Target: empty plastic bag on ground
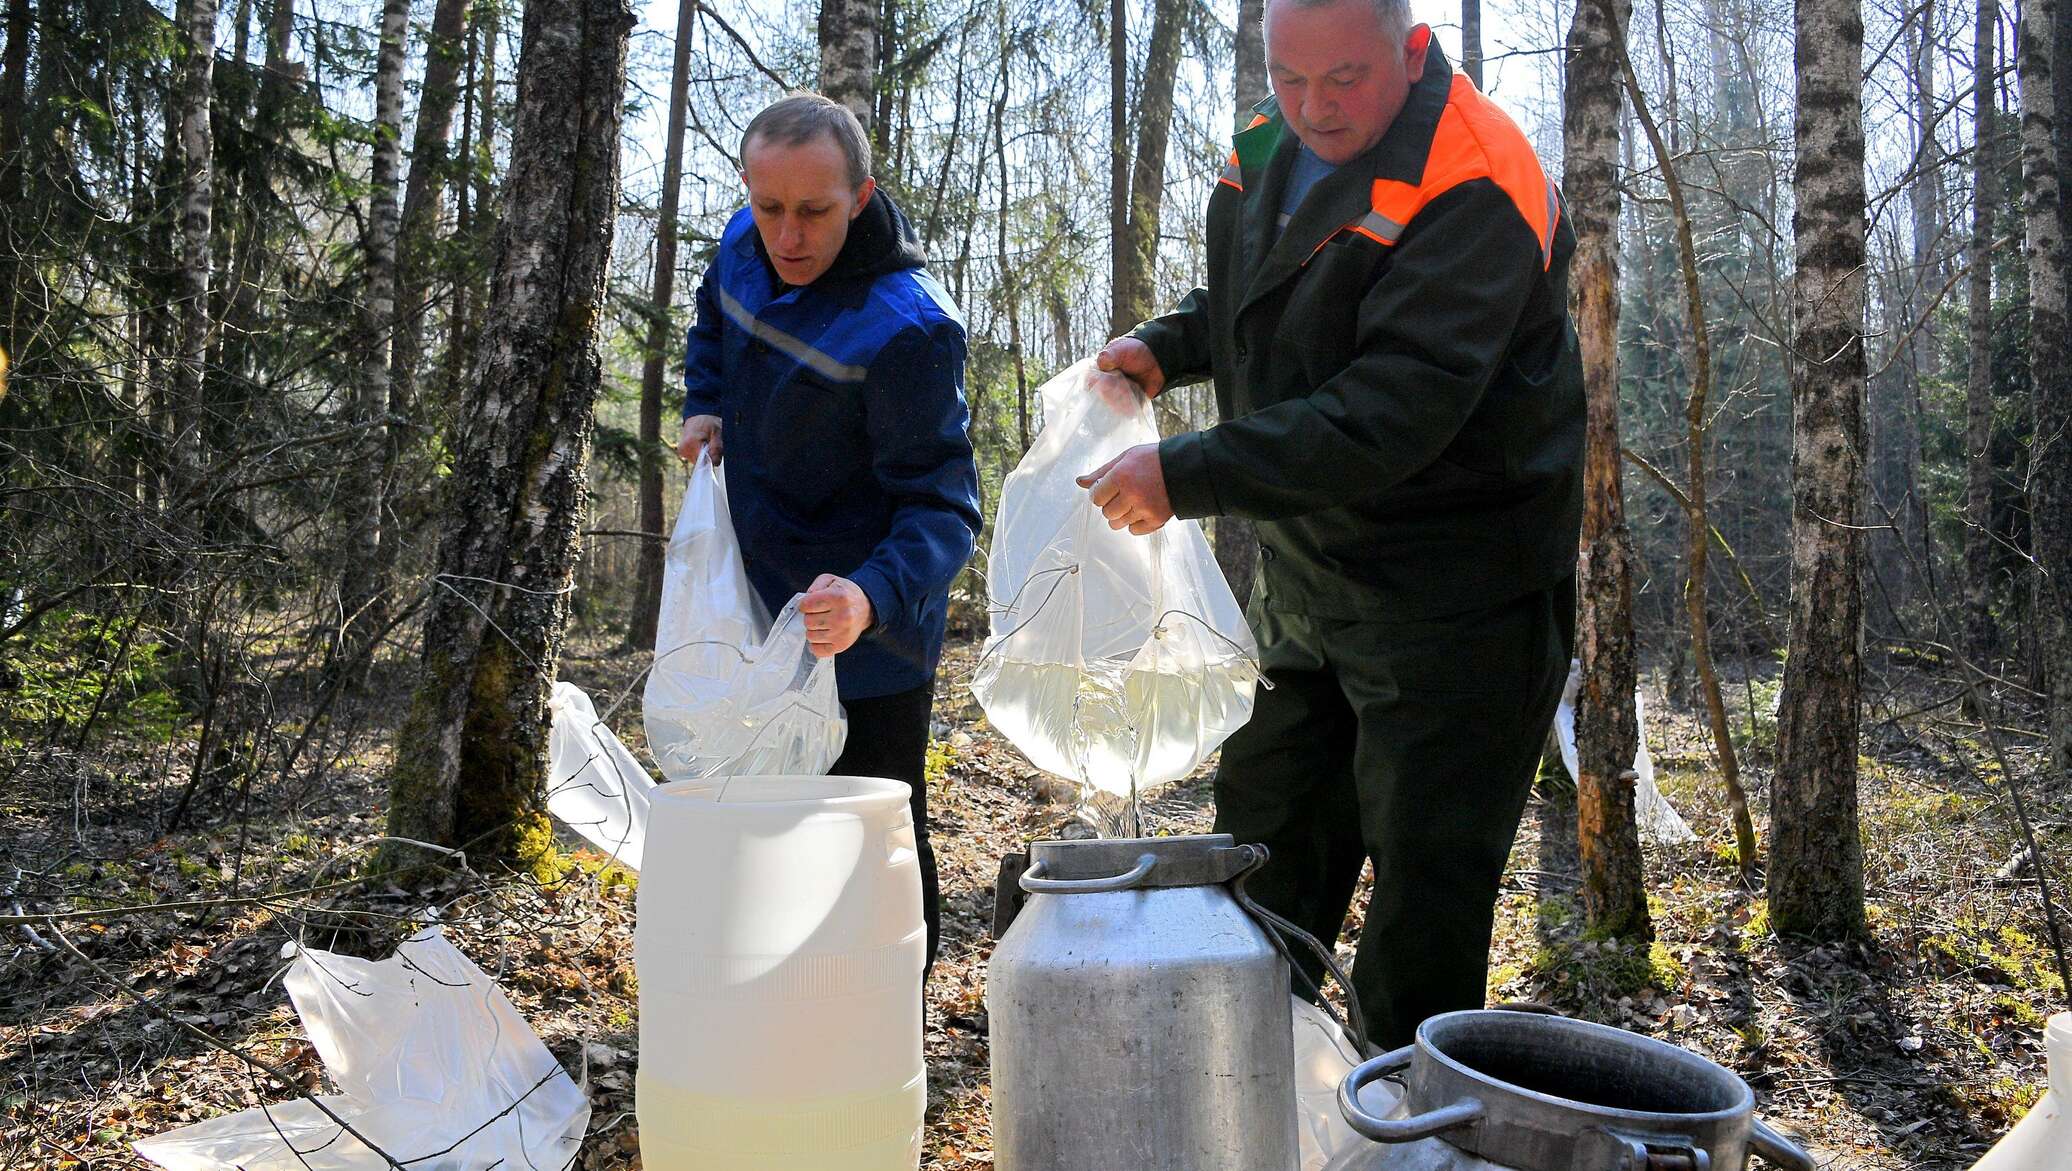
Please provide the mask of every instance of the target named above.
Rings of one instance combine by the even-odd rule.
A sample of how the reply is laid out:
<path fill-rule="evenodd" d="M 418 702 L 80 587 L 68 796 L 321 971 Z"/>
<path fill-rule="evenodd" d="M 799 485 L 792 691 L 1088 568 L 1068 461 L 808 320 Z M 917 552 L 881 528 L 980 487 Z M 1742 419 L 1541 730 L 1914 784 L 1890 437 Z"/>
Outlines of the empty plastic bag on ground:
<path fill-rule="evenodd" d="M 598 715 L 589 696 L 574 684 L 557 681 L 550 699 L 549 776 L 546 800 L 550 814 L 630 870 L 640 870 L 653 779 Z"/>
<path fill-rule="evenodd" d="M 1186 777 L 1250 716 L 1257 671 L 1254 639 L 1197 523 L 1176 519 L 1148 536 L 1111 529 L 1076 479 L 1133 446 L 1158 440 L 1151 404 L 1132 382 L 1097 372 L 1091 360 L 1079 362 L 1042 387 L 1044 429 L 1003 486 L 988 566 L 993 625 L 971 685 L 990 722 L 1042 769 L 1077 781 L 1087 790 L 1127 797 Z"/>
<path fill-rule="evenodd" d="M 811 654 L 796 596 L 772 623 L 746 577 L 720 474 L 702 455 L 694 467 L 667 553 L 654 665 L 646 683 L 642 713 L 650 751 L 670 781 L 732 776 L 824 774 L 841 753 L 846 733 L 832 661 Z"/>
<path fill-rule="evenodd" d="M 1372 1142 L 1356 1133 L 1344 1119 L 1338 1105 L 1338 1087 L 1363 1057 L 1344 1031 L 1324 1010 L 1297 997 L 1292 999 L 1300 1171 L 1380 1171 L 1399 1149 Z M 1372 1114 L 1387 1117 L 1401 1093 L 1396 1084 L 1380 1079 L 1361 1090 L 1360 1103 Z"/>
<path fill-rule="evenodd" d="M 1637 689 L 1634 698 L 1637 727 L 1640 731 L 1635 762 L 1635 816 L 1640 836 L 1646 842 L 1659 845 L 1686 843 L 1696 840 L 1695 834 L 1657 787 L 1652 760 L 1646 743 L 1644 702 Z M 1576 706 L 1581 684 L 1580 662 L 1573 660 L 1555 718 L 1555 727 L 1563 762 L 1572 779 L 1580 779 L 1575 727 Z"/>
<path fill-rule="evenodd" d="M 394 957 L 379 962 L 288 945 L 295 957 L 283 983 L 337 1092 L 316 1099 L 366 1140 L 354 1137 L 307 1098 L 249 1109 L 136 1142 L 137 1152 L 171 1171 L 376 1171 L 393 1165 L 449 1171 L 565 1171 L 578 1154 L 590 1118 L 590 1102 L 492 980 L 433 928 L 402 943 Z"/>

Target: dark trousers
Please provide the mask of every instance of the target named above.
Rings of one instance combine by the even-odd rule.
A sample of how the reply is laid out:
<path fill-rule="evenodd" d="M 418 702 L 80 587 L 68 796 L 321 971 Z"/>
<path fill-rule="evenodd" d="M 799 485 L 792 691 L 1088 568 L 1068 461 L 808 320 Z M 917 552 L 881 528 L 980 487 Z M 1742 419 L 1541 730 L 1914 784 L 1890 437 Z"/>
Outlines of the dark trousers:
<path fill-rule="evenodd" d="M 912 790 L 910 804 L 922 881 L 923 909 L 928 938 L 927 965 L 923 982 L 937 955 L 940 934 L 939 883 L 936 860 L 929 837 L 926 804 L 925 764 L 933 695 L 932 684 L 882 697 L 842 700 L 849 726 L 843 752 L 829 769 L 830 775 L 878 777 L 906 782 Z"/>
<path fill-rule="evenodd" d="M 1257 690 L 1253 717 L 1225 743 L 1215 781 L 1217 831 L 1267 846 L 1272 857 L 1247 888 L 1263 903 L 1331 945 L 1341 932 L 1363 862 L 1372 860 L 1375 878 L 1352 973 L 1372 1042 L 1386 1049 L 1409 1043 L 1419 1022 L 1440 1012 L 1483 1007 L 1495 898 L 1565 676 L 1573 628 L 1573 582 L 1488 610 L 1423 621 L 1348 621 L 1274 612 L 1269 599 L 1255 596 L 1250 614 L 1271 688 Z M 1321 979 L 1321 965 L 1309 961 L 1311 979 Z"/>

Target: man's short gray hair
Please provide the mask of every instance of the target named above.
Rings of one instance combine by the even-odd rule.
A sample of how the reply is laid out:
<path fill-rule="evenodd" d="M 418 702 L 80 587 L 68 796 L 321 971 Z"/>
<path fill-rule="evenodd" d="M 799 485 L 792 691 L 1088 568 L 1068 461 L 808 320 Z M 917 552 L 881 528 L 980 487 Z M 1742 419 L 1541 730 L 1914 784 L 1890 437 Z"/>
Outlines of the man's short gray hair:
<path fill-rule="evenodd" d="M 1400 46 L 1407 38 L 1413 23 L 1409 0 L 1269 0 L 1269 3 L 1278 2 L 1288 3 L 1299 8 L 1312 9 L 1332 6 L 1339 3 L 1368 3 L 1375 11 L 1385 35 L 1392 45 Z"/>
<path fill-rule="evenodd" d="M 872 161 L 868 140 L 858 118 L 850 109 L 818 93 L 804 92 L 787 96 L 766 107 L 751 120 L 742 135 L 740 153 L 744 167 L 751 142 L 758 138 L 787 146 L 798 146 L 823 135 L 831 137 L 845 158 L 850 186 L 859 187 L 870 177 Z"/>

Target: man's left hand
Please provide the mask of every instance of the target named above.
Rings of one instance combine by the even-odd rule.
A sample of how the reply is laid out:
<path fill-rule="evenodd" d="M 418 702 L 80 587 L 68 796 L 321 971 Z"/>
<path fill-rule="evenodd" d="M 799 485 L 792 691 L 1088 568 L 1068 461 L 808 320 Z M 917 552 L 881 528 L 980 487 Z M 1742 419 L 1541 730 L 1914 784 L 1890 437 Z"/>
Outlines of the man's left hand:
<path fill-rule="evenodd" d="M 1094 471 L 1077 478 L 1078 485 L 1089 489 L 1092 503 L 1102 511 L 1112 529 L 1127 528 L 1132 534 L 1145 535 L 1158 529 L 1174 516 L 1165 484 L 1157 444 L 1143 444 L 1131 448 Z"/>
<path fill-rule="evenodd" d="M 850 649 L 874 622 L 874 612 L 868 596 L 853 581 L 833 574 L 821 574 L 814 582 L 801 601 L 800 612 L 804 618 L 810 648 L 817 657 L 828 658 Z"/>

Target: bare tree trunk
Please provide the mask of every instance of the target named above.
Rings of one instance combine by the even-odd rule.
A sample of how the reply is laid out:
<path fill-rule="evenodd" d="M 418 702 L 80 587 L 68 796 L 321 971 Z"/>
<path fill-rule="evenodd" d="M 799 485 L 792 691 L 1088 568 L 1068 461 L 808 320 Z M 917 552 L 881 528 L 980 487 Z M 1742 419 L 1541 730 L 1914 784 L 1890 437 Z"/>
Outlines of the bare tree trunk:
<path fill-rule="evenodd" d="M 375 115 L 369 210 L 364 237 L 366 283 L 358 349 L 362 365 L 353 397 L 352 418 L 362 428 L 341 497 L 349 532 L 339 586 L 340 636 L 329 672 L 356 686 L 371 655 L 371 638 L 385 624 L 387 579 L 384 567 L 385 528 L 392 465 L 387 422 L 391 408 L 390 370 L 396 318 L 396 280 L 403 87 L 409 0 L 386 0 L 383 11 L 375 79 Z"/>
<path fill-rule="evenodd" d="M 2067 38 L 2061 0 L 2026 0 L 2019 33 L 2018 73 L 2022 102 L 2022 162 L 2031 319 L 2029 342 L 2033 424 L 2029 477 L 2030 514 L 2037 571 L 2035 590 L 2037 633 L 2043 660 L 2052 773 L 2072 776 L 2072 341 L 2067 309 L 2068 261 L 2063 187 L 2065 166 L 2063 136 L 2069 78 L 2059 77 L 2057 56 Z"/>
<path fill-rule="evenodd" d="M 1991 610 L 1993 465 L 1992 460 L 1992 265 L 1999 181 L 1996 142 L 1999 121 L 1996 96 L 1998 0 L 1978 0 L 1975 25 L 1974 130 L 1972 236 L 1969 249 L 1968 372 L 1966 391 L 1966 523 L 1963 547 L 1966 656 L 1974 666 L 1986 667 L 1997 648 L 1997 631 Z"/>
<path fill-rule="evenodd" d="M 1240 0 L 1234 66 L 1236 106 L 1234 127 L 1241 132 L 1253 119 L 1253 107 L 1268 94 L 1262 23 L 1265 0 Z M 1243 518 L 1227 516 L 1216 518 L 1213 524 L 1214 550 L 1218 564 L 1241 607 L 1249 603 L 1259 560 L 1259 547 L 1255 525 Z"/>
<path fill-rule="evenodd" d="M 198 470 L 199 412 L 210 322 L 214 177 L 211 107 L 217 0 L 187 0 L 184 24 L 180 127 L 182 209 L 180 219 L 179 328 L 173 387 L 172 465 L 177 481 L 183 485 Z"/>
<path fill-rule="evenodd" d="M 664 171 L 657 226 L 656 257 L 646 354 L 643 362 L 640 414 L 639 485 L 640 531 L 649 534 L 664 533 L 664 443 L 661 426 L 664 375 L 667 357 L 677 345 L 671 317 L 677 261 L 678 213 L 688 101 L 690 49 L 699 0 L 680 0 L 674 53 Z M 657 634 L 666 548 L 661 541 L 646 536 L 640 540 L 634 604 L 625 643 L 632 648 L 653 647 Z"/>
<path fill-rule="evenodd" d="M 1797 255 L 1792 373 L 1794 413 L 1791 622 L 1780 706 L 1778 760 L 1772 791 L 1771 913 L 1779 934 L 1829 940 L 1860 937 L 1866 929 L 1857 788 L 1861 680 L 1863 417 L 1866 370 L 1863 340 L 1866 208 L 1860 65 L 1864 30 L 1859 6 L 1850 0 L 1799 0 L 1796 10 L 1796 151 L 1794 235 Z"/>
<path fill-rule="evenodd" d="M 1238 22 L 1236 30 L 1234 72 L 1236 103 L 1235 127 L 1240 132 L 1248 126 L 1253 116 L 1253 107 L 1267 96 L 1269 90 L 1265 62 L 1262 22 L 1266 0 L 1238 0 Z"/>
<path fill-rule="evenodd" d="M 1110 96 L 1111 294 L 1110 337 L 1119 336 L 1135 326 L 1142 319 L 1129 316 L 1129 307 L 1135 304 L 1134 292 L 1130 287 L 1131 274 L 1128 218 L 1130 173 L 1127 130 L 1129 73 L 1126 0 L 1111 0 L 1109 40 L 1110 57 Z"/>
<path fill-rule="evenodd" d="M 5 28 L 6 42 L 0 53 L 0 206 L 17 207 L 23 195 L 25 169 L 22 154 L 26 108 L 26 82 L 32 21 L 29 0 L 8 0 Z M 0 297 L 5 297 L 4 308 L 0 308 L 0 399 L 5 399 L 6 363 L 19 353 L 18 325 L 24 318 L 21 296 L 22 257 L 27 247 L 13 216 L 0 223 Z"/>
<path fill-rule="evenodd" d="M 1021 289 L 1016 264 L 1010 263 L 1008 256 L 1009 183 L 1005 152 L 1004 120 L 1011 86 L 1011 73 L 1009 68 L 1008 19 L 1004 1 L 998 5 L 997 16 L 1001 34 L 1001 85 L 992 116 L 999 197 L 999 213 L 996 223 L 997 245 L 1002 286 L 1001 292 L 1009 325 L 1009 349 L 1014 366 L 1016 390 L 1017 443 L 1019 452 L 1026 453 L 1029 443 L 1027 402 L 1028 390 L 1026 364 L 1023 351 L 1020 312 Z"/>
<path fill-rule="evenodd" d="M 403 729 L 391 780 L 390 833 L 469 849 L 476 855 L 524 857 L 548 833 L 537 805 L 545 773 L 548 693 L 557 667 L 580 536 L 587 458 L 602 370 L 596 341 L 617 206 L 626 55 L 633 18 L 625 0 L 529 0 L 525 6 L 516 113 L 491 292 L 476 381 L 469 387 L 454 434 L 454 472 L 424 642 L 423 670 Z"/>
<path fill-rule="evenodd" d="M 1624 514 L 1619 416 L 1617 263 L 1620 198 L 1616 175 L 1622 93 L 1618 49 L 1630 15 L 1630 0 L 1583 0 L 1568 35 L 1564 149 L 1567 210 L 1579 241 L 1570 283 L 1584 368 L 1587 405 L 1584 511 L 1578 578 L 1578 647 L 1583 674 L 1577 713 L 1579 847 L 1586 917 L 1592 929 L 1618 937 L 1652 937 L 1635 809 L 1635 761 L 1639 731 L 1633 699 L 1638 670 L 1632 610 L 1633 554 Z"/>
<path fill-rule="evenodd" d="M 1462 69 L 1478 89 L 1484 88 L 1480 0 L 1461 0 Z"/>
<path fill-rule="evenodd" d="M 1153 315 L 1166 158 L 1169 142 L 1180 45 L 1186 17 L 1186 0 L 1156 0 L 1147 55 L 1135 105 L 1137 137 L 1129 184 L 1128 213 L 1124 243 L 1118 250 L 1126 273 L 1114 306 L 1113 333 L 1118 336 Z M 1170 409 L 1161 409 L 1169 427 L 1176 422 Z"/>
<path fill-rule="evenodd" d="M 1736 838 L 1738 862 L 1744 881 L 1754 876 L 1758 847 L 1725 706 L 1711 654 L 1708 591 L 1712 526 L 1709 518 L 1706 461 L 1709 444 L 1709 410 L 1712 375 L 1711 347 L 1692 226 L 1673 147 L 1665 138 L 1648 108 L 1623 37 L 1614 41 L 1633 110 L 1644 130 L 1663 176 L 1669 199 L 1685 299 L 1686 326 L 1692 343 L 1687 365 L 1693 378 L 1685 416 L 1689 484 L 1680 502 L 1686 514 L 1686 567 L 1685 599 L 1694 664 L 1706 705 L 1709 729 L 1720 767 Z M 1657 7 L 1658 44 L 1665 63 L 1670 59 L 1658 0 Z"/>
<path fill-rule="evenodd" d="M 879 9 L 877 0 L 821 0 L 818 30 L 820 53 L 820 92 L 853 110 L 868 135 L 873 127 L 875 99 Z"/>
<path fill-rule="evenodd" d="M 395 291 L 397 310 L 390 392 L 397 416 L 409 423 L 417 418 L 417 376 L 423 357 L 425 318 L 429 309 L 430 259 L 441 214 L 448 164 L 447 149 L 459 93 L 459 75 L 466 56 L 465 28 L 468 0 L 438 0 L 427 42 L 426 59 L 397 241 Z M 398 428 L 397 437 L 409 434 L 409 428 Z"/>

